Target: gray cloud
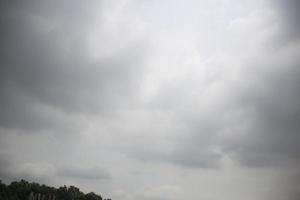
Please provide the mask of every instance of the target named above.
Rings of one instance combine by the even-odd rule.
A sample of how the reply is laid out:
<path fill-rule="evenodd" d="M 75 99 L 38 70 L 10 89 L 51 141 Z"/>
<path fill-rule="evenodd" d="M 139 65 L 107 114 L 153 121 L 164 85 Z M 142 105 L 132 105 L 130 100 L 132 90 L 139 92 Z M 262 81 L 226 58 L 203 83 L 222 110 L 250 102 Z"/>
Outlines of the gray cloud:
<path fill-rule="evenodd" d="M 197 169 L 215 169 L 219 167 L 219 161 L 222 156 L 220 153 L 214 152 L 210 146 L 213 142 L 206 139 L 206 135 L 200 133 L 200 131 L 192 133 L 188 137 L 175 143 L 173 148 L 166 150 L 158 148 L 154 145 L 153 146 L 129 148 L 128 156 L 131 158 L 137 159 L 146 163 L 169 163 L 178 166 Z M 203 129 L 201 130 L 205 132 L 207 130 Z"/>
<path fill-rule="evenodd" d="M 175 1 L 164 3 L 157 1 L 137 2 L 128 0 L 115 2 L 107 1 L 41 1 L 33 0 L 27 2 L 1 1 L 0 12 L 0 65 L 0 152 L 0 177 L 8 181 L 21 178 L 54 184 L 68 183 L 81 185 L 87 190 L 103 188 L 106 193 L 116 191 L 117 199 L 216 199 L 242 199 L 274 199 L 282 197 L 293 200 L 300 193 L 296 187 L 299 181 L 290 177 L 298 177 L 300 160 L 299 135 L 300 107 L 299 37 L 299 3 L 295 1 L 263 1 L 259 3 L 245 0 L 237 2 L 231 1 L 190 1 L 186 4 Z M 285 177 L 285 187 L 278 181 Z M 174 196 L 174 191 L 180 196 Z"/>
<path fill-rule="evenodd" d="M 86 179 L 91 180 L 106 179 L 110 179 L 111 177 L 110 173 L 107 171 L 98 167 L 90 168 L 87 169 L 83 168 L 65 167 L 63 168 L 65 169 L 60 169 L 58 173 L 61 176 L 72 178 Z"/>
<path fill-rule="evenodd" d="M 176 126 L 180 125 L 185 128 L 181 130 L 170 128 L 174 133 L 181 136 L 168 151 L 151 146 L 130 151 L 130 156 L 146 162 L 150 161 L 173 164 L 193 168 L 215 168 L 220 165 L 224 156 L 228 155 L 234 160 L 245 166 L 256 167 L 274 167 L 299 165 L 300 151 L 298 143 L 299 139 L 300 104 L 297 100 L 300 96 L 299 56 L 297 44 L 291 46 L 287 44 L 277 50 L 266 48 L 273 53 L 266 52 L 260 56 L 255 55 L 258 61 L 242 62 L 242 70 L 238 72 L 239 77 L 233 80 L 229 77 L 216 79 L 206 84 L 204 88 L 191 87 L 195 82 L 186 79 L 168 84 L 159 91 L 149 106 L 153 109 L 163 110 L 169 113 Z M 226 69 L 228 63 L 223 63 Z M 195 79 L 192 74 L 189 79 Z M 154 132 L 158 130 L 151 128 Z M 232 70 L 229 66 L 228 70 Z"/>
<path fill-rule="evenodd" d="M 55 173 L 55 169 L 53 165 L 46 163 L 20 163 L 13 159 L 12 155 L 1 154 L 0 157 L 0 175 L 1 179 L 7 182 L 8 182 L 21 179 L 25 179 L 30 181 L 34 181 L 44 183 L 51 183 L 50 177 L 52 177 Z"/>
<path fill-rule="evenodd" d="M 70 126 L 66 124 L 62 124 L 60 120 L 56 120 L 57 116 L 53 116 L 43 113 L 42 109 L 55 110 L 68 114 L 85 113 L 106 113 L 110 110 L 116 109 L 123 104 L 127 104 L 138 84 L 140 69 L 138 67 L 141 54 L 143 50 L 143 44 L 136 44 L 126 47 L 111 58 L 104 59 L 97 61 L 92 61 L 87 53 L 86 38 L 86 33 L 82 31 L 91 28 L 91 20 L 92 10 L 86 8 L 80 1 L 72 3 L 72 13 L 67 11 L 64 1 L 47 3 L 47 2 L 33 2 L 24 5 L 12 2 L 3 7 L 4 10 L 1 15 L 1 59 L 1 97 L 1 105 L 5 112 L 1 116 L 0 124 L 4 127 L 17 127 L 29 129 L 52 129 L 56 126 Z"/>
<path fill-rule="evenodd" d="M 111 178 L 111 174 L 105 169 L 98 167 L 87 168 L 72 166 L 57 166 L 53 164 L 45 162 L 25 162 L 14 160 L 13 157 L 14 156 L 2 154 L 0 156 L 0 178 L 8 182 L 14 180 L 23 179 L 45 183 L 49 183 L 56 184 L 55 179 L 63 177 L 65 179 L 64 182 L 75 179 L 84 180 L 94 181 L 106 179 L 106 180 Z"/>
<path fill-rule="evenodd" d="M 272 2 L 280 15 L 278 16 L 280 17 L 282 21 L 281 20 L 282 31 L 284 35 L 283 41 L 290 41 L 299 38 L 300 30 L 300 22 L 299 24 L 300 15 L 299 13 L 300 5 L 299 1 L 295 0 L 286 0 L 288 1 L 280 0 L 273 0 Z"/>
<path fill-rule="evenodd" d="M 232 150 L 244 164 L 257 166 L 258 165 L 271 165 L 297 163 L 300 159 L 300 149 L 297 143 L 299 139 L 300 104 L 297 100 L 300 96 L 300 91 L 299 87 L 300 81 L 299 77 L 300 73 L 298 66 L 299 61 L 297 52 L 294 52 L 288 62 L 283 61 L 276 63 L 263 63 L 267 65 L 266 69 L 275 68 L 272 72 L 263 70 L 263 68 L 258 64 L 256 73 L 248 76 L 252 83 L 244 86 L 238 94 L 238 98 L 242 107 L 249 108 L 251 114 L 248 117 L 249 126 L 244 129 L 244 133 L 236 134 L 230 143 L 226 144 L 227 148 Z"/>

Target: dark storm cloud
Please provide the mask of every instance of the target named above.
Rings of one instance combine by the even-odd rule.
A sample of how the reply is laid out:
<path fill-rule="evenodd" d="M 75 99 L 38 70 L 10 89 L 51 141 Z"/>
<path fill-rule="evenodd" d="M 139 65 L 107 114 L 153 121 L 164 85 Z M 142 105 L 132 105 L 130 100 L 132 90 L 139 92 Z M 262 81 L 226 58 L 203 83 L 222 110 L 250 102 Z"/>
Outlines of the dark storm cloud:
<path fill-rule="evenodd" d="M 240 133 L 236 134 L 230 143 L 224 145 L 230 150 L 233 150 L 233 154 L 244 164 L 252 166 L 266 166 L 287 165 L 300 163 L 300 149 L 298 142 L 300 139 L 300 104 L 298 100 L 300 97 L 300 74 L 299 65 L 300 61 L 296 53 L 290 53 L 295 56 L 289 60 L 292 62 L 282 63 L 277 63 L 272 66 L 268 66 L 267 69 L 275 68 L 271 71 L 264 71 L 262 67 L 258 67 L 259 70 L 254 74 L 247 77 L 256 83 L 246 86 L 237 96 L 240 102 L 240 106 L 251 109 L 251 114 L 248 119 L 250 125 Z"/>
<path fill-rule="evenodd" d="M 279 14 L 279 17 L 283 18 L 282 19 L 282 28 L 283 33 L 285 33 L 286 40 L 289 40 L 295 38 L 299 38 L 300 34 L 300 15 L 299 11 L 300 7 L 300 2 L 297 0 L 273 0 L 274 5 Z"/>
<path fill-rule="evenodd" d="M 0 101 L 1 109 L 0 125 L 7 128 L 16 127 L 30 129 L 51 129 L 56 126 L 61 126 L 59 121 L 55 120 L 56 116 L 50 116 L 43 112 L 41 108 L 56 110 L 67 114 L 94 113 L 103 113 L 122 104 L 132 97 L 133 88 L 137 86 L 139 56 L 143 50 L 142 45 L 136 44 L 127 47 L 110 58 L 94 61 L 89 57 L 85 31 L 92 27 L 93 20 L 92 16 L 95 12 L 96 2 L 89 2 L 88 6 L 80 1 L 73 2 L 71 7 L 67 5 L 67 1 L 37 1 L 21 2 L 14 1 L 10 2 L 2 2 L 1 11 L 1 29 L 0 33 L 1 47 L 0 92 L 2 97 Z"/>

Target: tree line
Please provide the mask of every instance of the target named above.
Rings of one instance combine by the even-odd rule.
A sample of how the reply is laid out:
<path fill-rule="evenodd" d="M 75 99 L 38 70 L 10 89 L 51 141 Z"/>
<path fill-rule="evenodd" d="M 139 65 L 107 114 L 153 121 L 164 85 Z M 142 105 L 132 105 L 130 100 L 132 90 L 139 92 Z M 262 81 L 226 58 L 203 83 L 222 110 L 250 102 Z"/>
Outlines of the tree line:
<path fill-rule="evenodd" d="M 104 199 L 99 195 L 92 192 L 88 193 L 84 193 L 78 188 L 74 186 L 70 186 L 68 187 L 64 185 L 58 188 L 52 187 L 42 184 L 42 185 L 34 182 L 30 183 L 24 180 L 16 181 L 12 182 L 8 185 L 4 183 L 0 180 L 0 200 L 57 200 L 112 200 L 110 199 Z"/>

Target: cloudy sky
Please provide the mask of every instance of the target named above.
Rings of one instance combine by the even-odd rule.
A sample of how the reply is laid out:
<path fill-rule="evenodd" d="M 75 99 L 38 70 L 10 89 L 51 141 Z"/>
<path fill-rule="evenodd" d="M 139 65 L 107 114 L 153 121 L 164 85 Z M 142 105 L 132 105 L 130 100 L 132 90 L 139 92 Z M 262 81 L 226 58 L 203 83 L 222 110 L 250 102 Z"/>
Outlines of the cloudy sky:
<path fill-rule="evenodd" d="M 298 0 L 207 0 L 91 0 L 87 1 L 75 0 L 28 1 L 4 0 L 0 3 L 0 150 L 0 178 L 6 182 L 22 179 L 53 185 L 76 185 L 86 192 L 93 191 L 116 200 L 176 200 L 189 199 L 212 200 L 298 200 L 300 195 L 300 16 L 300 4 Z"/>

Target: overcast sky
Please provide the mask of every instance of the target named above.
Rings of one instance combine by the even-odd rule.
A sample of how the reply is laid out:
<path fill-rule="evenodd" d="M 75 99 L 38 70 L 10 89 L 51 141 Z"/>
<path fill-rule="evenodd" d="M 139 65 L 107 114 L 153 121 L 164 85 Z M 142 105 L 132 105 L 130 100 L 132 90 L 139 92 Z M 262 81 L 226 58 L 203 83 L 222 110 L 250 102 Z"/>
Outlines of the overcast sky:
<path fill-rule="evenodd" d="M 180 200 L 184 199 L 219 200 L 298 200 L 300 195 L 300 6 L 299 0 L 185 0 L 87 0 L 53 0 L 49 1 L 31 0 L 2 0 L 0 6 L 0 177 L 5 182 L 22 179 L 57 186 L 66 184 L 78 186 L 85 192 L 93 191 L 114 200 Z"/>

